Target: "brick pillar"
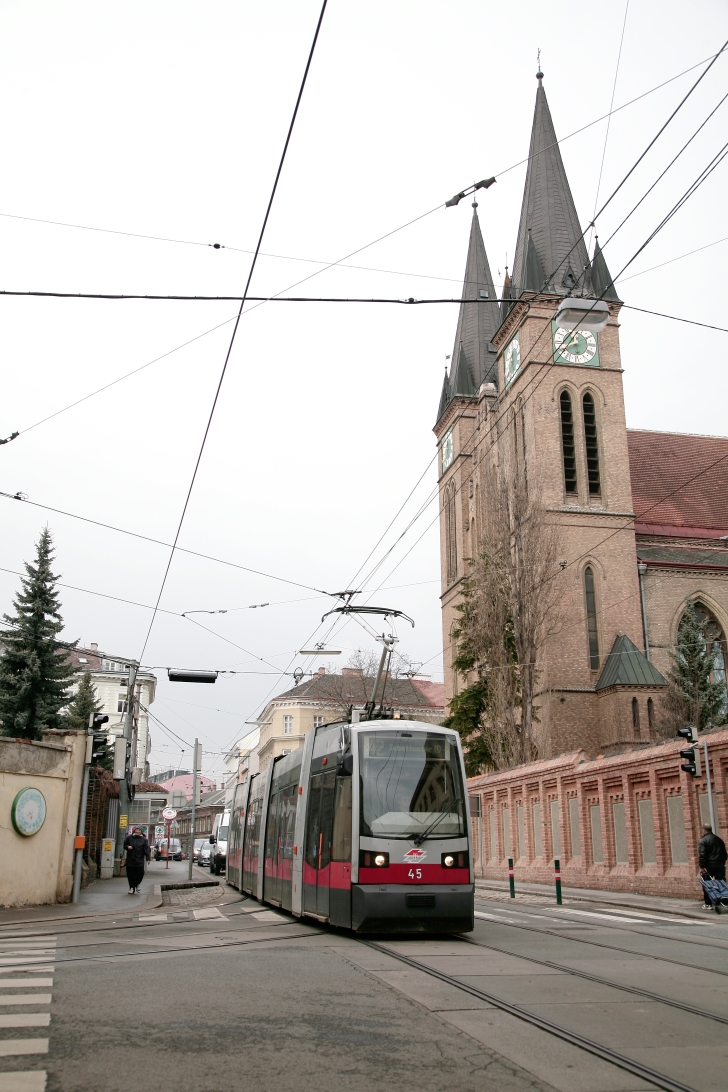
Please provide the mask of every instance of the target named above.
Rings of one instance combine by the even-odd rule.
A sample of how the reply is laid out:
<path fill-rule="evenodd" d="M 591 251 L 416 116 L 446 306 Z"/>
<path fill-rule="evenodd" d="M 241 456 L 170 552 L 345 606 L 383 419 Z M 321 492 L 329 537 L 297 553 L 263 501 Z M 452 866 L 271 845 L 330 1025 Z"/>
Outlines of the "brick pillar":
<path fill-rule="evenodd" d="M 680 769 L 680 786 L 682 799 L 688 859 L 694 863 L 697 875 L 698 863 L 698 844 L 701 832 L 698 797 L 698 791 L 692 777 L 684 771 Z"/>
<path fill-rule="evenodd" d="M 667 829 L 667 822 L 666 805 L 655 767 L 651 766 L 649 780 L 652 805 L 653 823 L 657 864 L 663 874 L 670 865 L 669 856 L 669 841 Z"/>
<path fill-rule="evenodd" d="M 598 788 L 600 807 L 602 834 L 602 843 L 605 868 L 610 871 L 616 866 L 616 850 L 614 840 L 613 822 L 611 812 L 611 805 L 605 785 L 604 776 L 599 776 L 598 781 Z"/>
<path fill-rule="evenodd" d="M 639 825 L 631 780 L 628 773 L 623 778 L 624 803 L 625 809 L 625 820 L 628 848 L 629 867 L 633 873 L 637 870 L 642 851 L 639 845 Z"/>

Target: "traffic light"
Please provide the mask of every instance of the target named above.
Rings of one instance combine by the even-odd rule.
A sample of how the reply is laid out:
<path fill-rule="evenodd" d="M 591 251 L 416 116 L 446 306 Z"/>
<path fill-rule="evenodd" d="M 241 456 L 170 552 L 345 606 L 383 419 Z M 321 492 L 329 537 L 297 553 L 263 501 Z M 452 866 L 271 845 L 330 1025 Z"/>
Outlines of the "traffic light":
<path fill-rule="evenodd" d="M 698 729 L 694 726 L 689 726 L 678 730 L 678 736 L 691 741 L 693 745 L 689 748 L 680 751 L 680 756 L 687 761 L 681 764 L 681 769 L 689 773 L 692 777 L 696 778 L 702 776 L 702 770 L 698 742 Z"/>
<path fill-rule="evenodd" d="M 113 778 L 116 780 L 123 780 L 126 778 L 127 766 L 131 753 L 131 743 L 123 736 L 116 736 L 114 744 Z"/>

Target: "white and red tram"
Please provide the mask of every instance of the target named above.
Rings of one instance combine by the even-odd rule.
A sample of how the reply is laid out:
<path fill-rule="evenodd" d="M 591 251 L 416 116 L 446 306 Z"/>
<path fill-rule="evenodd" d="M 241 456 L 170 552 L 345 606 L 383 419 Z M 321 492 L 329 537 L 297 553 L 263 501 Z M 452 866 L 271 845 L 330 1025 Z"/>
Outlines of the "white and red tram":
<path fill-rule="evenodd" d="M 227 879 L 237 889 L 298 916 L 308 916 L 359 932 L 465 932 L 474 925 L 474 887 L 463 756 L 457 732 L 424 723 L 404 720 L 373 720 L 353 724 L 338 722 L 311 729 L 300 749 L 275 759 L 264 772 L 235 787 L 228 844 Z"/>

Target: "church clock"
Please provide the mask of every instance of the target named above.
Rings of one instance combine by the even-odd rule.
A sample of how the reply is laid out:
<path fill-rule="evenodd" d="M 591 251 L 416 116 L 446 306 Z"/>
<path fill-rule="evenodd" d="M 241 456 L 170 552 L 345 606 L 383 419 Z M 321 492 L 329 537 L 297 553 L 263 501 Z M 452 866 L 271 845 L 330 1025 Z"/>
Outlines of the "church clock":
<path fill-rule="evenodd" d="M 519 336 L 517 333 L 516 335 L 506 348 L 504 352 L 504 367 L 505 383 L 508 384 L 520 368 L 521 360 Z"/>
<path fill-rule="evenodd" d="M 560 327 L 554 321 L 553 330 L 554 362 L 558 363 L 587 365 L 598 367 L 599 363 L 597 336 L 591 330 L 571 330 Z"/>

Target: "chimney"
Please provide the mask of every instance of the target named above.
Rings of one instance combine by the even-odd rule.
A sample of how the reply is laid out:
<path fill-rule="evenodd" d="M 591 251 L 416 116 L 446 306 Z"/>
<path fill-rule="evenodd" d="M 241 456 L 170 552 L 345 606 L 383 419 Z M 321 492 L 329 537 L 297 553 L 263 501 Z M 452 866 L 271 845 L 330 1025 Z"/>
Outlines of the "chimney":
<path fill-rule="evenodd" d="M 326 674 L 326 667 L 322 666 L 318 668 L 317 674 L 321 675 Z"/>
<path fill-rule="evenodd" d="M 342 668 L 342 676 L 353 677 L 363 677 L 363 668 L 348 668 L 344 667 L 346 668 Z"/>
<path fill-rule="evenodd" d="M 98 644 L 92 642 L 89 647 L 92 652 L 96 652 L 98 648 Z"/>

